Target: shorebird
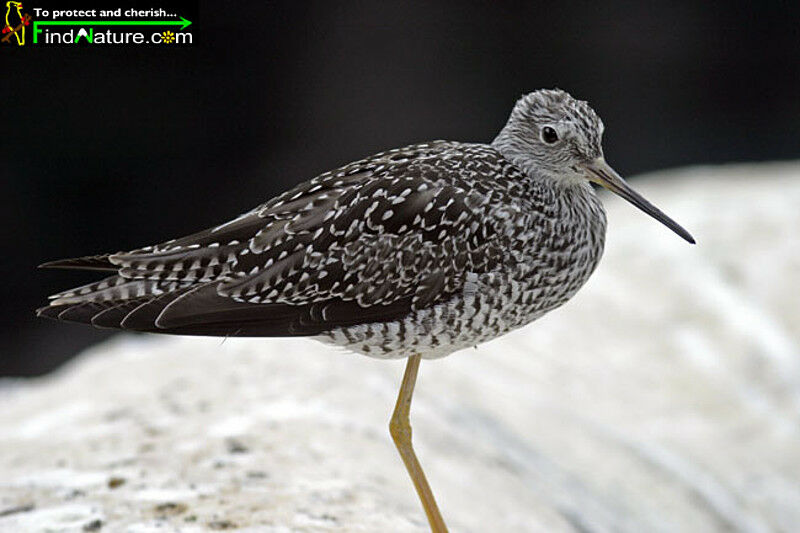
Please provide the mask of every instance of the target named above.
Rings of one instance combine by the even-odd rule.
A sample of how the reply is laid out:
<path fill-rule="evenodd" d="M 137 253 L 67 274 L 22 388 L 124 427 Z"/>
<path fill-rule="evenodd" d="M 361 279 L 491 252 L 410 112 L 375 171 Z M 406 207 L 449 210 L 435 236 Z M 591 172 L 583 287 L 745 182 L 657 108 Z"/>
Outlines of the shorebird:
<path fill-rule="evenodd" d="M 591 183 L 610 189 L 693 244 L 692 235 L 633 190 L 605 161 L 601 144 L 603 123 L 587 103 L 557 89 L 535 91 L 518 99 L 505 126 L 489 145 L 438 140 L 385 151 L 320 175 L 223 224 L 189 236 L 130 251 L 48 262 L 43 267 L 107 270 L 113 273 L 101 281 L 51 296 L 50 305 L 37 310 L 40 316 L 113 328 L 172 334 L 224 336 L 308 336 L 376 358 L 408 359 L 390 425 L 390 433 L 416 489 L 433 532 L 447 530 L 411 442 L 410 405 L 421 358 L 438 358 L 499 336 L 535 320 L 570 299 L 587 280 L 601 259 L 606 228 L 605 211 Z"/>

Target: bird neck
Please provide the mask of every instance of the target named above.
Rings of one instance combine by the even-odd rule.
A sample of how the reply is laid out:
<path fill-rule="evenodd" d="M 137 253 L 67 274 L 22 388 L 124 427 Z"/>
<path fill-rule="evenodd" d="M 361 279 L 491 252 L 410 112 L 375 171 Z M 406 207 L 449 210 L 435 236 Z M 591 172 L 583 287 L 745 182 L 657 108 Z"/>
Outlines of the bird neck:
<path fill-rule="evenodd" d="M 518 125 L 513 120 L 509 120 L 491 143 L 491 146 L 497 150 L 501 155 L 527 174 L 532 176 L 538 173 L 536 167 L 535 160 L 531 155 L 533 148 L 529 143 L 525 141 Z"/>

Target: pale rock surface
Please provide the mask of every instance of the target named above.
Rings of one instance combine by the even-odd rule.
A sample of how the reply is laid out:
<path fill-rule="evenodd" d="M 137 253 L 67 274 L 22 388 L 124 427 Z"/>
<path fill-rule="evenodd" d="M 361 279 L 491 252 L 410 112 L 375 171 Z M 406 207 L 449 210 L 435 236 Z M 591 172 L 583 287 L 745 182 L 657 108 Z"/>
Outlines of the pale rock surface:
<path fill-rule="evenodd" d="M 639 532 L 798 531 L 800 511 L 800 166 L 789 163 L 688 169 L 651 175 L 634 183 L 643 193 L 693 232 L 700 243 L 693 248 L 619 199 L 607 197 L 610 223 L 606 255 L 596 274 L 572 302 L 533 325 L 488 344 L 433 362 L 423 361 L 412 413 L 416 446 L 452 532 L 539 531 Z M 0 387 L 0 531 L 66 531 L 187 532 L 238 528 L 244 531 L 426 531 L 424 516 L 386 429 L 404 363 L 370 360 L 305 340 L 230 340 L 124 335 L 91 349 L 52 377 Z"/>

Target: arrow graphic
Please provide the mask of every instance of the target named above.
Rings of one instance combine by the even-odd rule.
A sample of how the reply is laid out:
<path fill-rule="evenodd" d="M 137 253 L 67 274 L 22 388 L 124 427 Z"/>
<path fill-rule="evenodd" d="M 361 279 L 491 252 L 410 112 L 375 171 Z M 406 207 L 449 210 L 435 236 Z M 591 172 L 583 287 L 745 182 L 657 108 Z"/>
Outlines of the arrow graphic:
<path fill-rule="evenodd" d="M 180 26 L 179 30 L 183 30 L 193 23 L 181 16 L 180 20 L 172 21 L 33 21 L 34 39 L 34 43 L 38 42 L 37 38 L 38 34 L 37 29 L 40 26 L 69 26 L 73 25 L 90 26 L 88 25 L 97 26 Z"/>

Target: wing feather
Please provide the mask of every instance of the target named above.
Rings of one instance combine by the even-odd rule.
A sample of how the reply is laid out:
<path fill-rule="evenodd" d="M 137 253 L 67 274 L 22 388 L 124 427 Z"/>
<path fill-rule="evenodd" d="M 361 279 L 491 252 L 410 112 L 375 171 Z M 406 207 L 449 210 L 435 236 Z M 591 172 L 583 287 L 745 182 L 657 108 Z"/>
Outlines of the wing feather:
<path fill-rule="evenodd" d="M 116 266 L 109 260 L 109 254 L 102 254 L 100 255 L 88 256 L 51 261 L 39 265 L 39 268 L 79 269 L 80 270 L 115 270 Z"/>
<path fill-rule="evenodd" d="M 319 176 L 230 221 L 191 235 L 133 251 L 52 262 L 46 266 L 116 269 L 118 274 L 96 283 L 54 295 L 51 306 L 38 311 L 41 316 L 136 330 L 197 335 L 230 335 L 257 336 L 311 335 L 342 326 L 399 319 L 413 311 L 442 303 L 463 290 L 468 274 L 497 268 L 492 251 L 500 248 L 489 210 L 491 192 L 461 181 L 458 156 L 459 143 L 434 142 L 386 152 Z"/>

